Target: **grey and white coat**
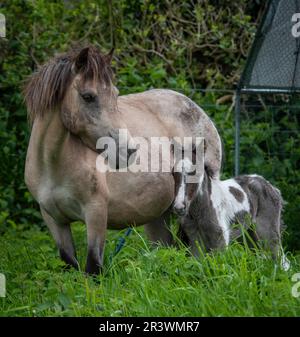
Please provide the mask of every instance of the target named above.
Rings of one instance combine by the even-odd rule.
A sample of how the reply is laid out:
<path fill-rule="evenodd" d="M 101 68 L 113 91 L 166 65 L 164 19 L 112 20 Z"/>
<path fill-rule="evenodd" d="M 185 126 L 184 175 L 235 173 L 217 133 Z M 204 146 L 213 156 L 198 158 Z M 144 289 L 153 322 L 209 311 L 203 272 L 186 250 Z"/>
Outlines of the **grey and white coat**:
<path fill-rule="evenodd" d="M 264 178 L 257 175 L 243 175 L 233 178 L 225 180 L 221 180 L 217 178 L 212 178 L 204 168 L 199 176 L 196 183 L 188 183 L 186 178 L 190 171 L 191 162 L 185 158 L 181 163 L 182 167 L 182 173 L 175 174 L 175 178 L 179 187 L 173 206 L 176 213 L 181 216 L 181 228 L 186 237 L 194 255 L 199 255 L 199 245 L 203 250 L 208 251 L 225 247 L 234 239 L 242 235 L 241 227 L 234 227 L 233 224 L 240 224 L 245 230 L 250 230 L 250 223 L 255 224 L 255 231 L 251 232 L 253 240 L 263 242 L 265 247 L 271 250 L 274 260 L 280 255 L 282 268 L 286 270 L 289 269 L 289 262 L 283 252 L 281 241 L 281 214 L 283 206 L 283 201 L 280 191 Z"/>

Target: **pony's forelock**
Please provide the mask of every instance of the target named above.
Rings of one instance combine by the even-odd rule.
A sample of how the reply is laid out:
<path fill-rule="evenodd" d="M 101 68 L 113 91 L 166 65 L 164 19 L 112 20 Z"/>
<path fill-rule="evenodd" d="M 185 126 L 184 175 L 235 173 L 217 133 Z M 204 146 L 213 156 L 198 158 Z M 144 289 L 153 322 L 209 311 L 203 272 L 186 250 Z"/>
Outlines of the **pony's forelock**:
<path fill-rule="evenodd" d="M 104 55 L 94 46 L 90 46 L 80 49 L 73 49 L 67 53 L 56 56 L 42 66 L 34 73 L 27 80 L 23 91 L 28 113 L 29 122 L 32 123 L 37 116 L 43 116 L 45 112 L 54 109 L 60 105 L 69 86 L 76 72 L 81 74 L 84 80 L 95 79 L 100 81 L 106 85 L 111 86 L 113 74 L 109 63 Z M 85 60 L 80 64 L 78 58 L 84 49 L 85 51 Z"/>

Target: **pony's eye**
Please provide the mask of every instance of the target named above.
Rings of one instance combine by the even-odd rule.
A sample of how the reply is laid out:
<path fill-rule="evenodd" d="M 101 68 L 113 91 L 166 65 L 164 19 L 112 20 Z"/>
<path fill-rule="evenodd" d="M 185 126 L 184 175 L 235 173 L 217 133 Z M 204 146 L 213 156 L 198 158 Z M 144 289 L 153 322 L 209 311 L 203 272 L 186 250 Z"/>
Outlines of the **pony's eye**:
<path fill-rule="evenodd" d="M 83 93 L 85 94 L 81 94 L 81 96 L 85 102 L 90 103 L 95 101 L 96 99 L 96 95 L 89 93 Z"/>

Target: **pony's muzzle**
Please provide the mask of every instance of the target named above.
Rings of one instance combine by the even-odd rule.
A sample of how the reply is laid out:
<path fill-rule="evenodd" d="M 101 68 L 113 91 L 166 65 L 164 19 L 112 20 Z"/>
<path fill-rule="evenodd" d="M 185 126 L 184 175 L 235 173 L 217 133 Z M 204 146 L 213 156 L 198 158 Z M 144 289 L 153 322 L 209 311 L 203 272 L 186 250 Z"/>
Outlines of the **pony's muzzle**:
<path fill-rule="evenodd" d="M 100 149 L 96 148 L 96 152 L 101 155 L 105 150 L 106 152 L 106 148 L 102 148 Z"/>
<path fill-rule="evenodd" d="M 129 148 L 127 151 L 127 164 L 130 165 L 133 163 L 136 157 L 136 155 L 137 149 L 135 148 Z"/>
<path fill-rule="evenodd" d="M 137 149 L 127 149 L 127 151 L 123 151 L 125 150 L 119 147 L 118 150 L 116 160 L 116 169 L 120 169 L 128 167 L 135 161 L 136 157 L 136 153 Z"/>

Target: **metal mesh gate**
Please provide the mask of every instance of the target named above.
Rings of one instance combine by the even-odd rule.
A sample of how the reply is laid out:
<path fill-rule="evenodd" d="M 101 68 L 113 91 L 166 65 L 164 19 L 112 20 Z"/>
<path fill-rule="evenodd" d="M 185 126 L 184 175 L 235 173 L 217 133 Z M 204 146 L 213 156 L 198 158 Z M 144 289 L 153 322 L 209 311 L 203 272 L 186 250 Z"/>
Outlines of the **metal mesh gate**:
<path fill-rule="evenodd" d="M 300 102 L 298 93 L 300 92 L 300 64 L 299 60 L 300 48 L 300 0 L 270 0 L 261 23 L 259 27 L 236 92 L 235 113 L 235 174 L 255 172 L 264 176 L 280 188 L 287 203 L 285 208 L 284 219 L 290 230 L 288 240 L 290 248 L 300 249 L 300 226 L 299 222 L 300 182 L 300 151 L 299 130 Z"/>

